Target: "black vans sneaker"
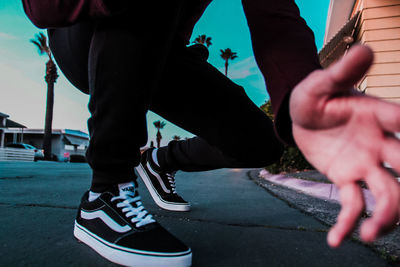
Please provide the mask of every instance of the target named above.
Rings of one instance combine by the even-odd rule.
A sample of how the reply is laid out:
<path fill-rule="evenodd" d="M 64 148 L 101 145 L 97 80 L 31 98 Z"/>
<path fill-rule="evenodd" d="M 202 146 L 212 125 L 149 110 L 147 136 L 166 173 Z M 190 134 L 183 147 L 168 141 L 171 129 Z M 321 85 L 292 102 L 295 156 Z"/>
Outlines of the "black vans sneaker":
<path fill-rule="evenodd" d="M 151 195 L 156 204 L 160 207 L 167 210 L 176 211 L 190 211 L 190 204 L 177 194 L 176 190 L 175 179 L 175 173 L 168 173 L 161 171 L 159 167 L 156 165 L 152 159 L 152 154 L 153 148 L 150 148 L 142 153 L 141 161 L 139 165 L 136 169 L 137 172 L 145 184 Z"/>
<path fill-rule="evenodd" d="M 159 225 L 147 211 L 143 207 L 138 193 L 135 189 L 134 183 L 128 183 L 119 185 L 103 193 L 95 200 L 91 202 L 88 201 L 88 191 L 82 198 L 74 228 L 74 236 L 80 241 L 88 245 L 103 257 L 115 263 L 126 266 L 191 266 L 192 254 L 189 248 Z"/>

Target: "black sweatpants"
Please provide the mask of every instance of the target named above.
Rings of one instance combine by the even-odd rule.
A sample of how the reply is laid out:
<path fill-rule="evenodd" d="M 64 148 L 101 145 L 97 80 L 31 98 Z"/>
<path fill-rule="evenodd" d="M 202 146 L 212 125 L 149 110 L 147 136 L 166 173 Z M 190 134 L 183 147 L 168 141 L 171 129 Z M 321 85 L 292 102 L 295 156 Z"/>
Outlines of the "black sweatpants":
<path fill-rule="evenodd" d="M 263 167 L 277 160 L 282 152 L 282 146 L 275 135 L 272 122 L 247 96 L 242 88 L 234 83 L 207 62 L 199 46 L 187 47 L 174 31 L 174 18 L 164 18 L 168 12 L 163 12 L 158 18 L 162 24 L 153 22 L 137 24 L 125 18 L 116 18 L 92 22 L 81 23 L 70 27 L 49 30 L 50 47 L 60 68 L 70 82 L 83 92 L 90 94 L 89 109 L 92 115 L 88 121 L 90 143 L 87 153 L 87 160 L 93 170 L 92 191 L 99 192 L 109 185 L 134 180 L 134 167 L 138 165 L 140 158 L 140 148 L 147 143 L 146 112 L 150 110 L 197 136 L 188 140 L 172 141 L 165 147 L 160 148 L 158 154 L 161 167 L 167 170 L 200 171 L 229 167 Z"/>

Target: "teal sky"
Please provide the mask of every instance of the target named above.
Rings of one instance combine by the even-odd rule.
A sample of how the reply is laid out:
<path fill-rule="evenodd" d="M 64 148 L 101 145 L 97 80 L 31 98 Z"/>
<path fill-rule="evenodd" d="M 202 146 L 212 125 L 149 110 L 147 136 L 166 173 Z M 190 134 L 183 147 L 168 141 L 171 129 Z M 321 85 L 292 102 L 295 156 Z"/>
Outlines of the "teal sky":
<path fill-rule="evenodd" d="M 44 73 L 46 57 L 38 54 L 36 48 L 28 41 L 41 30 L 31 24 L 23 12 L 21 1 L 0 1 L 0 64 L 0 112 L 8 114 L 10 118 L 31 128 L 43 128 L 44 122 L 46 87 L 44 80 Z M 244 87 L 251 100 L 260 107 L 268 98 L 263 79 L 255 63 L 251 46 L 250 36 L 240 0 L 214 0 L 194 29 L 192 40 L 200 34 L 205 34 L 212 37 L 209 62 L 223 72 L 224 62 L 220 57 L 220 49 L 230 48 L 240 56 L 230 63 L 229 77 L 235 82 Z M 86 123 L 89 114 L 87 110 L 88 97 L 76 90 L 61 73 L 55 87 L 55 102 L 53 128 L 62 128 L 77 129 L 87 132 Z M 318 49 L 322 48 L 326 19 L 330 0 L 295 0 L 301 10 L 301 14 L 315 34 Z M 173 135 L 178 135 L 184 138 L 192 135 L 168 123 L 162 132 L 164 145 L 171 140 Z M 155 131 L 152 123 L 156 120 L 163 119 L 150 112 L 148 118 L 149 139 L 155 139 Z"/>

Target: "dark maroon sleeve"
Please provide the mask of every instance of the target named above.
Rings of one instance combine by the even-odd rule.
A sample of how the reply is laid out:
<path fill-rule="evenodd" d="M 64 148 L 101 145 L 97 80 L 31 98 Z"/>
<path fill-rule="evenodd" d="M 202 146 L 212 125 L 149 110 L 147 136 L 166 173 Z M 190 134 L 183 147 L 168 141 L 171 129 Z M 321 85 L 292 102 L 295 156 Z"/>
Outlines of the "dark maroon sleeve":
<path fill-rule="evenodd" d="M 83 19 L 92 18 L 100 18 L 109 16 L 119 8 L 116 3 L 123 2 L 116 0 L 22 0 L 25 12 L 34 25 L 40 28 L 51 28 L 69 26 Z"/>
<path fill-rule="evenodd" d="M 265 79 L 268 92 L 270 96 L 275 117 L 275 128 L 277 133 L 281 140 L 288 144 L 294 144 L 294 140 L 292 134 L 292 124 L 289 113 L 289 96 L 294 87 L 310 73 L 315 70 L 321 68 L 319 61 L 315 44 L 314 34 L 301 17 L 298 8 L 293 0 L 242 0 L 243 6 L 250 30 L 255 58 L 260 69 Z"/>

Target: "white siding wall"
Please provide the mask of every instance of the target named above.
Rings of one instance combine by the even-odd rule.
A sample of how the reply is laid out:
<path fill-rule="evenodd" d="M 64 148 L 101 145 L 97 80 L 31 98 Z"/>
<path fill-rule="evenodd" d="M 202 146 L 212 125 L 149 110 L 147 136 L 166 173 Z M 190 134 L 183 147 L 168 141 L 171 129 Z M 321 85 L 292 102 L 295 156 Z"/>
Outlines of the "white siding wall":
<path fill-rule="evenodd" d="M 366 91 L 366 93 L 372 95 L 391 101 L 400 102 L 400 0 L 359 0 L 355 11 L 362 10 L 358 39 L 360 42 L 368 45 L 373 49 L 375 56 L 374 64 L 363 80 L 359 83 L 359 88 Z"/>

